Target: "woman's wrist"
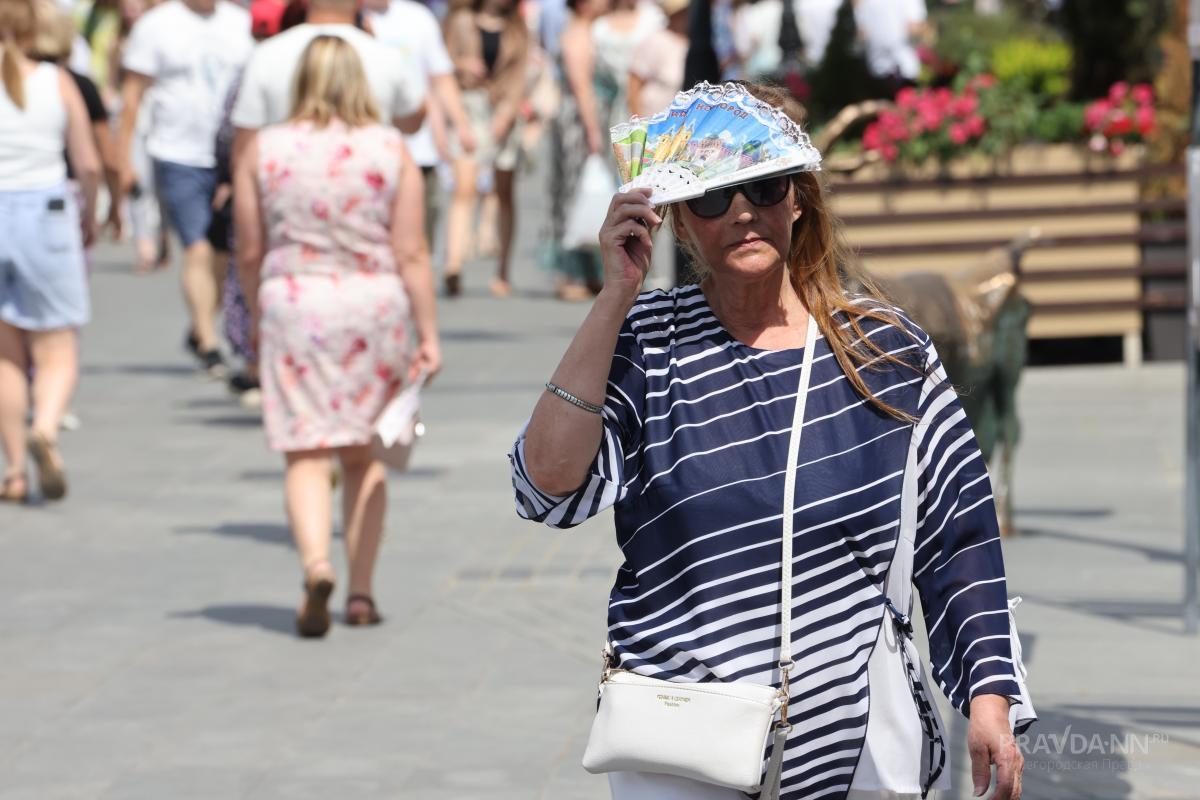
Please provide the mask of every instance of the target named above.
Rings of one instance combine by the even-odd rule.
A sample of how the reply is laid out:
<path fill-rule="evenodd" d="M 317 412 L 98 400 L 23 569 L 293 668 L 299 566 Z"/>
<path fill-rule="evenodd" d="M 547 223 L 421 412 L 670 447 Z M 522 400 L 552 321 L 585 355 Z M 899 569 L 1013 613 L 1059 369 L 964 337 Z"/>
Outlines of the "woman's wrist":
<path fill-rule="evenodd" d="M 983 717 L 1001 717 L 1007 721 L 1010 704 L 1008 696 L 997 694 L 978 694 L 970 700 L 970 718 Z"/>
<path fill-rule="evenodd" d="M 625 318 L 635 303 L 639 292 L 637 288 L 631 289 L 615 286 L 610 283 L 606 283 L 594 300 L 593 309 L 607 314 L 611 314 L 623 324 Z"/>

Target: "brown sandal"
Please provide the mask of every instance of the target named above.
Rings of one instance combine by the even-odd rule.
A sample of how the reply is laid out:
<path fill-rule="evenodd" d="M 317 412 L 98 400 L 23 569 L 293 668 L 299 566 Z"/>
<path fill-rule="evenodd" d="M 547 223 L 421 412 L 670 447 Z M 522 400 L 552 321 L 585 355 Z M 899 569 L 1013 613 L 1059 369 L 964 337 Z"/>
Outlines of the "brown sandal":
<path fill-rule="evenodd" d="M 307 638 L 323 637 L 328 631 L 331 625 L 331 616 L 328 609 L 328 603 L 334 589 L 334 580 L 329 571 L 319 571 L 308 568 L 303 585 L 305 593 L 304 603 L 296 618 L 296 627 L 298 635 Z M 329 565 L 327 561 L 322 560 L 313 563 Z"/>
<path fill-rule="evenodd" d="M 28 449 L 35 465 L 42 497 L 46 500 L 60 500 L 67 494 L 66 478 L 55 443 L 41 433 L 31 432 L 28 441 Z"/>
<path fill-rule="evenodd" d="M 382 617 L 378 614 L 373 598 L 368 595 L 360 594 L 353 594 L 348 597 L 346 602 L 345 623 L 350 626 L 364 626 L 377 625 L 382 622 Z M 366 610 L 360 610 L 356 612 L 351 612 L 351 607 L 355 602 L 366 606 Z"/>
<path fill-rule="evenodd" d="M 28 499 L 28 487 L 27 480 L 23 475 L 13 474 L 4 477 L 3 481 L 0 485 L 0 502 L 25 503 Z M 21 487 L 20 492 L 13 488 L 18 483 Z"/>

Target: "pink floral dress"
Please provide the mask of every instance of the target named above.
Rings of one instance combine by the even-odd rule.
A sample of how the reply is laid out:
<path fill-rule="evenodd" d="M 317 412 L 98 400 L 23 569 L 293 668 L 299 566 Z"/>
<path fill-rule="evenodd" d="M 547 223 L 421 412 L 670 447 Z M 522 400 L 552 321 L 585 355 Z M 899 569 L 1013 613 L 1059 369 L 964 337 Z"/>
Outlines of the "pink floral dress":
<path fill-rule="evenodd" d="M 271 449 L 286 452 L 369 444 L 377 416 L 402 385 L 409 360 L 409 301 L 397 271 L 390 240 L 391 212 L 404 149 L 401 135 L 394 129 L 376 125 L 354 128 L 335 122 L 320 130 L 309 123 L 289 123 L 260 130 L 258 176 L 267 237 L 267 251 L 262 267 L 260 353 L 264 422 Z"/>

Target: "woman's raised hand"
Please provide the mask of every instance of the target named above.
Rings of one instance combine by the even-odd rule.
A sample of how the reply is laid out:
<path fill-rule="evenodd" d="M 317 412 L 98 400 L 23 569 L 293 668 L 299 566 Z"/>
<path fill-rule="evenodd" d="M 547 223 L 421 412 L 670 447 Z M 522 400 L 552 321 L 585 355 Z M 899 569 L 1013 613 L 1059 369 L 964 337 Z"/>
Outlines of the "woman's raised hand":
<path fill-rule="evenodd" d="M 601 256 L 605 274 L 605 289 L 617 293 L 631 304 L 640 291 L 650 267 L 653 246 L 652 231 L 663 222 L 649 202 L 651 189 L 636 189 L 627 193 L 619 193 L 614 196 L 599 236 Z"/>

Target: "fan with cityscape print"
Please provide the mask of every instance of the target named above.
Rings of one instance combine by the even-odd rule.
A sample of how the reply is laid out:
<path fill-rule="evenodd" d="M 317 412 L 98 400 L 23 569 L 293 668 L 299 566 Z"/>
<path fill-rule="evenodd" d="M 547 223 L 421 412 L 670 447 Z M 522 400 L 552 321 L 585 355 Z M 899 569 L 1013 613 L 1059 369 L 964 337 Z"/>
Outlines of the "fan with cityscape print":
<path fill-rule="evenodd" d="M 696 197 L 711 189 L 737 184 L 776 174 L 820 170 L 821 155 L 806 135 L 784 112 L 749 94 L 743 86 L 731 82 L 716 86 L 705 82 L 677 95 L 669 108 L 649 118 L 636 117 L 610 130 L 624 192 L 645 187 L 652 188 L 651 205 L 660 206 Z"/>

